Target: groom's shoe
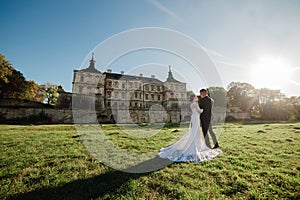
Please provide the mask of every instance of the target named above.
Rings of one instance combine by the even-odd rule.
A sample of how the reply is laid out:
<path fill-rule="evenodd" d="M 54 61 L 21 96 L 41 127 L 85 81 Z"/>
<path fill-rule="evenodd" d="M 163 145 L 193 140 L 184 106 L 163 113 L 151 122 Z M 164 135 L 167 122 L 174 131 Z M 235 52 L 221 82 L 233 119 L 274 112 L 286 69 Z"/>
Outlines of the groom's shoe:
<path fill-rule="evenodd" d="M 219 146 L 218 141 L 213 148 L 214 149 L 219 148 Z"/>

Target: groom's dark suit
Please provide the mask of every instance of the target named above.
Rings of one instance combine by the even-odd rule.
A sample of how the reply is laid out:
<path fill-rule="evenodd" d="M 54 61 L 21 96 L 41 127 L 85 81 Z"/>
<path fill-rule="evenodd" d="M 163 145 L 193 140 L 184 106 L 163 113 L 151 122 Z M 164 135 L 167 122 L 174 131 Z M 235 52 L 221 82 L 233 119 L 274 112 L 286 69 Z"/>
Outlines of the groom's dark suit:
<path fill-rule="evenodd" d="M 208 147 L 211 147 L 209 142 L 208 131 L 210 129 L 212 116 L 212 109 L 214 101 L 208 96 L 206 96 L 203 98 L 200 97 L 198 102 L 201 109 L 203 109 L 203 113 L 201 113 L 200 118 L 201 125 L 202 127 L 202 131 L 205 138 L 205 142 Z M 217 144 L 217 140 L 215 135 L 213 131 L 209 131 L 209 132 L 215 145 Z"/>

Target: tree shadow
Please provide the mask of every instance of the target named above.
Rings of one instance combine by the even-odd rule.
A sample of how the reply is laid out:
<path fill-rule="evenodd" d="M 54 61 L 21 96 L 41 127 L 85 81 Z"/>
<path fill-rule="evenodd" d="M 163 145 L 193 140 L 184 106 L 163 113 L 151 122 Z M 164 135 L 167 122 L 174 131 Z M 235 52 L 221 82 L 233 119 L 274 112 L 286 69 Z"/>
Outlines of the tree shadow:
<path fill-rule="evenodd" d="M 26 193 L 19 194 L 12 196 L 8 197 L 8 199 L 20 200 L 24 200 L 28 199 L 32 200 L 49 199 L 73 199 L 86 199 L 105 198 L 109 198 L 111 194 L 117 191 L 121 187 L 129 181 L 146 175 L 151 174 L 151 172 L 141 173 L 141 170 L 146 168 L 144 167 L 148 165 L 152 165 L 160 162 L 171 163 L 170 161 L 156 157 L 139 165 L 127 169 L 127 171 L 133 172 L 136 171 L 136 173 L 131 173 L 119 171 L 112 170 L 100 175 L 93 177 L 85 179 L 81 179 L 59 186 L 52 188 L 43 188 L 39 189 Z"/>

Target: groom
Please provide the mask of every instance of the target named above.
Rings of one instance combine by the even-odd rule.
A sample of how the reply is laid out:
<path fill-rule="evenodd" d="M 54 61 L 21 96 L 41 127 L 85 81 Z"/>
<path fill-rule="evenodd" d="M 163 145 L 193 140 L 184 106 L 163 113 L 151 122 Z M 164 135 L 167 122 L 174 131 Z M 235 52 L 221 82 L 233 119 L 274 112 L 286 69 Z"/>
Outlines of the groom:
<path fill-rule="evenodd" d="M 214 103 L 213 99 L 208 96 L 208 91 L 205 89 L 201 89 L 200 92 L 200 98 L 198 102 L 201 109 L 203 109 L 203 113 L 201 113 L 200 118 L 201 125 L 202 127 L 202 131 L 205 138 L 205 142 L 208 147 L 211 148 L 209 140 L 208 132 L 209 132 L 212 138 L 214 145 L 213 149 L 214 148 L 218 148 L 219 147 L 218 142 L 216 138 L 216 136 L 212 129 L 211 124 L 212 115 L 212 111 L 213 103 Z"/>

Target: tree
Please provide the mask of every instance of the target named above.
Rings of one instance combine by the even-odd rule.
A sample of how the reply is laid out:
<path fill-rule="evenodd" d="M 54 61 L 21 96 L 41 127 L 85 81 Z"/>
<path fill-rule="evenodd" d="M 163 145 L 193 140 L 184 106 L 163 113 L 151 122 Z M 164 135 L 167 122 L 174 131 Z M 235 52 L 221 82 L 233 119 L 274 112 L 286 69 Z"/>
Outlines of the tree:
<path fill-rule="evenodd" d="M 258 103 L 258 101 L 257 90 L 251 84 L 238 82 L 231 82 L 228 87 L 227 96 L 228 103 L 229 107 L 239 107 L 242 111 L 250 113 L 255 107 Z"/>
<path fill-rule="evenodd" d="M 299 121 L 300 119 L 300 96 L 296 97 L 298 96 L 293 96 L 289 98 L 287 98 L 285 99 L 286 105 L 288 109 L 289 115 L 289 120 L 295 120 Z"/>
<path fill-rule="evenodd" d="M 14 69 L 14 68 L 6 59 L 1 53 L 0 56 L 0 98 L 12 98 L 27 99 L 35 101 L 38 94 L 39 95 L 39 90 L 40 86 L 33 81 L 27 81 L 21 72 Z M 43 96 L 39 96 L 39 101 L 44 101 Z"/>
<path fill-rule="evenodd" d="M 209 94 L 209 95 L 214 101 L 214 106 L 225 107 L 226 107 L 227 103 L 226 94 L 226 90 L 222 87 L 210 87 L 208 88 Z"/>
<path fill-rule="evenodd" d="M 0 84 L 1 84 L 0 86 L 2 86 L 2 84 L 7 83 L 9 82 L 8 77 L 11 76 L 12 72 L 14 69 L 11 65 L 5 58 L 1 53 L 0 56 Z"/>
<path fill-rule="evenodd" d="M 259 103 L 262 104 L 271 103 L 276 101 L 280 101 L 284 99 L 285 97 L 285 95 L 284 94 L 279 91 L 281 90 L 275 90 L 266 88 L 262 88 L 257 90 L 258 92 Z"/>
<path fill-rule="evenodd" d="M 262 119 L 269 120 L 287 120 L 289 117 L 288 106 L 285 95 L 280 92 L 280 90 L 274 90 L 266 88 L 257 89 L 259 105 L 258 104 L 257 108 L 259 115 Z"/>
<path fill-rule="evenodd" d="M 54 105 L 56 104 L 58 96 L 58 85 L 54 84 L 50 82 L 48 82 L 45 84 L 41 86 L 44 87 L 46 94 L 46 100 L 47 104 Z"/>
<path fill-rule="evenodd" d="M 3 98 L 6 96 L 7 96 L 7 87 L 10 82 L 9 76 L 10 78 L 12 74 L 14 70 L 14 69 L 11 65 L 5 58 L 1 53 L 0 55 L 0 97 Z"/>
<path fill-rule="evenodd" d="M 28 85 L 26 80 L 22 73 L 14 69 L 10 63 L 6 60 L 4 56 L 0 54 L 1 63 L 0 70 L 0 79 L 1 77 L 0 83 L 1 97 L 4 98 L 17 98 L 26 99 L 28 87 L 30 85 Z"/>
<path fill-rule="evenodd" d="M 34 81 L 29 81 L 27 82 L 28 86 L 28 98 L 26 99 L 29 99 L 33 101 L 40 102 L 44 102 L 44 101 L 46 97 L 46 92 L 44 87 L 35 83 Z"/>

